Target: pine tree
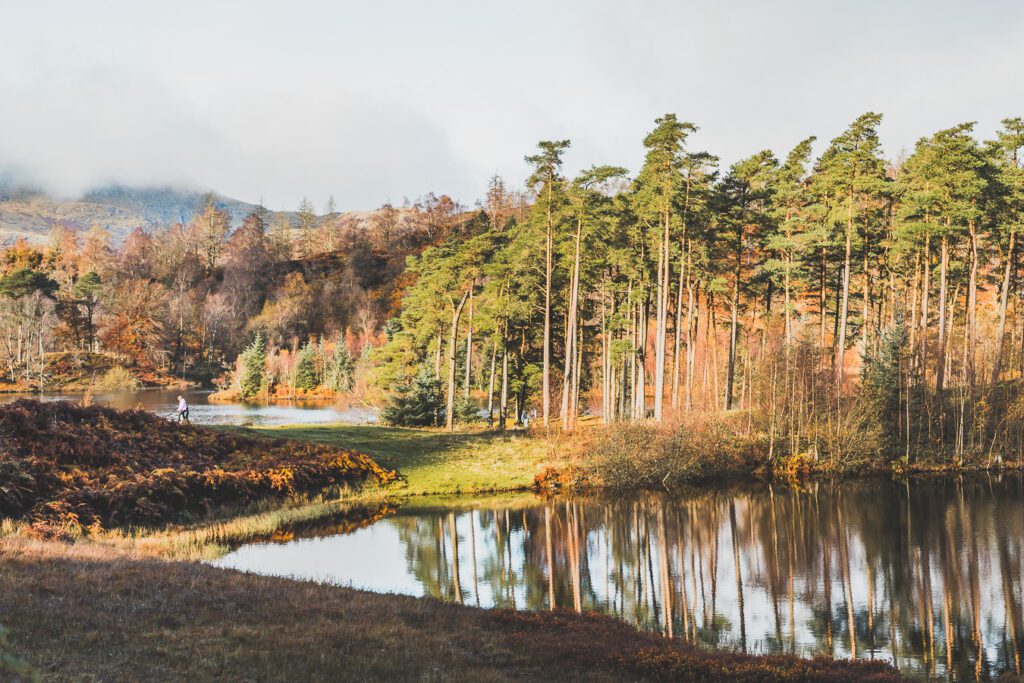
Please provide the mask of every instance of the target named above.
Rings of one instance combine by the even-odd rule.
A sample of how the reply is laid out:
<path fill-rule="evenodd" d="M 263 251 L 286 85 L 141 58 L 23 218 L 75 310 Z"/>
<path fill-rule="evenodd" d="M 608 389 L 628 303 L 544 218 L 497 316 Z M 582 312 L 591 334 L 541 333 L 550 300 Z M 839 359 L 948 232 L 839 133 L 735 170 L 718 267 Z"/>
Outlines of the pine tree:
<path fill-rule="evenodd" d="M 834 214 L 830 217 L 832 224 L 842 226 L 844 253 L 841 282 L 841 301 L 837 315 L 838 328 L 835 350 L 834 368 L 837 386 L 842 389 L 852 272 L 853 242 L 858 225 L 865 220 L 865 213 L 871 210 L 870 204 L 882 190 L 885 180 L 884 165 L 880 155 L 880 144 L 877 131 L 882 119 L 880 114 L 868 112 L 855 120 L 844 133 L 833 140 L 818 162 L 815 177 L 819 193 L 831 197 Z"/>
<path fill-rule="evenodd" d="M 257 333 L 252 342 L 245 350 L 241 357 L 241 374 L 239 385 L 241 398 L 246 399 L 255 398 L 265 391 L 267 382 L 266 369 L 266 347 L 265 342 L 261 334 Z"/>
<path fill-rule="evenodd" d="M 526 157 L 526 161 L 534 167 L 527 184 L 537 192 L 537 199 L 533 209 L 533 220 L 544 225 L 544 317 L 542 359 L 543 364 L 542 387 L 542 418 L 545 429 L 550 423 L 551 377 L 552 303 L 555 252 L 556 232 L 560 223 L 560 212 L 565 200 L 565 179 L 561 176 L 562 154 L 571 145 L 568 140 L 555 141 L 541 141 L 538 145 L 540 153 Z"/>
<path fill-rule="evenodd" d="M 444 398 L 442 393 L 441 384 L 433 370 L 428 364 L 422 364 L 417 373 L 410 382 L 399 387 L 392 396 L 389 403 L 381 412 L 381 418 L 385 423 L 397 426 L 422 427 L 439 426 L 444 408 Z"/>
<path fill-rule="evenodd" d="M 697 129 L 692 123 L 678 121 L 673 113 L 655 120 L 656 128 L 644 138 L 644 145 L 648 151 L 637 181 L 636 203 L 638 215 L 645 220 L 659 238 L 656 245 L 657 257 L 654 420 L 662 421 L 665 384 L 667 328 L 671 275 L 671 233 L 678 224 L 678 202 L 682 198 L 683 180 L 682 170 L 685 161 L 684 146 L 686 138 Z"/>
<path fill-rule="evenodd" d="M 319 384 L 314 360 L 315 360 L 317 345 L 312 341 L 308 341 L 299 351 L 296 369 L 295 388 L 308 391 L 315 389 Z"/>
<path fill-rule="evenodd" d="M 327 364 L 324 383 L 327 388 L 336 393 L 343 393 L 351 390 L 353 385 L 355 363 L 344 342 L 339 339 Z"/>

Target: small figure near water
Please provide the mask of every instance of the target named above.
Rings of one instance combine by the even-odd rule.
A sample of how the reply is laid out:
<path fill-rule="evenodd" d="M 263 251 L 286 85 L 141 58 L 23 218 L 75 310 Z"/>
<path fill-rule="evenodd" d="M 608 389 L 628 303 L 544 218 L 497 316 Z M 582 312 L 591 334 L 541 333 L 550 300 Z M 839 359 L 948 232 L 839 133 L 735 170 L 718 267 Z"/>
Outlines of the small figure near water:
<path fill-rule="evenodd" d="M 190 424 L 189 415 L 189 406 L 183 396 L 179 395 L 178 397 L 177 420 L 179 423 L 183 421 Z"/>

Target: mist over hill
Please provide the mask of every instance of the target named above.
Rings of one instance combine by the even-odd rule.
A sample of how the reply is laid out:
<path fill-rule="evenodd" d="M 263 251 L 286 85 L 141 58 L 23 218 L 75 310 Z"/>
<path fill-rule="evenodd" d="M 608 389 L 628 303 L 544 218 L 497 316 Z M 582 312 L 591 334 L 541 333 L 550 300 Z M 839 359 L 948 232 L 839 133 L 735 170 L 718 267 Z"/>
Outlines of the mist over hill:
<path fill-rule="evenodd" d="M 84 231 L 98 223 L 110 232 L 115 242 L 119 242 L 134 229 L 179 223 L 186 224 L 202 209 L 207 193 L 199 190 L 168 187 L 133 187 L 121 185 L 110 185 L 88 191 L 78 198 L 68 199 L 57 198 L 40 189 L 18 184 L 9 179 L 0 178 L 0 244 L 10 244 L 22 237 L 35 244 L 44 242 L 54 226 L 60 223 L 73 231 Z M 213 193 L 216 206 L 228 213 L 233 227 L 238 227 L 256 205 Z M 287 211 L 280 212 L 270 211 L 268 217 L 274 221 L 283 215 L 292 223 L 295 219 L 295 212 Z"/>

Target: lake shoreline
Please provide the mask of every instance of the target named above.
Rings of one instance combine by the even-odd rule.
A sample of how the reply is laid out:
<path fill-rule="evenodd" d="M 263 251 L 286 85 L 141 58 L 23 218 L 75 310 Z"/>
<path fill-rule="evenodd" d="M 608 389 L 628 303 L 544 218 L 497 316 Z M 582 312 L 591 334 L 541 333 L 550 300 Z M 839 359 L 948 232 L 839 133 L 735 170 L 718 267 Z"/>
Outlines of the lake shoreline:
<path fill-rule="evenodd" d="M 376 425 L 325 424 L 321 425 L 290 425 L 267 427 L 225 427 L 267 436 L 321 442 L 329 445 L 355 447 L 373 457 L 384 466 L 398 471 L 402 480 L 385 493 L 397 500 L 410 496 L 520 492 L 584 494 L 712 488 L 737 484 L 789 484 L 799 486 L 826 480 L 853 480 L 878 477 L 957 476 L 1024 471 L 1024 460 L 1004 460 L 990 465 L 965 461 L 960 464 L 894 463 L 845 469 L 817 467 L 810 460 L 802 459 L 798 468 L 779 460 L 773 468 L 760 466 L 691 477 L 665 485 L 652 486 L 611 484 L 598 481 L 582 455 L 580 444 L 571 441 L 567 444 L 524 430 L 447 432 L 442 430 L 398 428 Z M 501 444 L 509 444 L 502 454 L 509 458 L 510 469 L 501 479 L 481 481 L 463 470 L 468 465 L 478 465 L 498 456 L 491 451 Z M 421 479 L 427 459 L 435 467 L 449 468 L 454 475 L 448 480 Z M 567 449 L 568 455 L 553 455 L 560 449 Z M 472 458 L 463 457 L 467 449 L 472 450 Z M 769 460 L 765 452 L 762 462 Z"/>
<path fill-rule="evenodd" d="M 900 680 L 898 673 L 887 663 L 773 655 L 752 655 L 707 650 L 645 632 L 608 616 L 566 612 L 520 612 L 462 606 L 434 599 L 382 594 L 215 568 L 196 563 L 164 561 L 93 547 L 42 542 L 0 543 L 0 609 L 9 632 L 10 650 L 47 678 L 66 680 L 88 673 L 103 679 L 340 680 L 393 679 L 602 681 L 675 680 L 685 677 L 711 681 Z M 203 642 L 206 657 L 194 657 L 195 643 Z"/>
<path fill-rule="evenodd" d="M 260 515 L 211 519 L 164 534 L 158 530 L 107 534 L 69 544 L 26 540 L 15 536 L 0 540 L 0 552 L 9 568 L 21 562 L 25 573 L 7 572 L 7 579 L 21 583 L 29 605 L 61 617 L 41 627 L 30 623 L 27 608 L 0 610 L 12 631 L 13 653 L 58 678 L 72 670 L 102 673 L 156 658 L 171 676 L 220 676 L 230 679 L 269 676 L 298 652 L 329 667 L 340 667 L 359 652 L 362 675 L 420 677 L 444 667 L 490 678 L 519 677 L 527 670 L 536 679 L 565 678 L 559 667 L 564 660 L 577 662 L 568 679 L 623 680 L 659 680 L 698 676 L 708 680 L 761 680 L 770 674 L 781 680 L 864 680 L 897 680 L 887 665 L 709 651 L 645 634 L 610 617 L 466 608 L 431 599 L 372 593 L 281 578 L 261 577 L 174 559 L 182 549 L 199 552 L 187 559 L 201 559 L 204 546 L 264 538 L 291 523 L 306 523 L 339 512 L 338 505 L 352 505 L 362 516 L 352 529 L 390 514 L 389 505 L 428 497 L 521 492 L 620 495 L 649 489 L 602 487 L 537 487 L 537 475 L 556 463 L 552 442 L 528 433 L 456 432 L 345 425 L 293 425 L 284 427 L 221 427 L 217 431 L 339 446 L 368 453 L 383 467 L 402 472 L 401 482 L 346 490 L 301 510 L 289 499 Z M 224 633 L 211 644 L 224 668 L 215 673 L 190 670 L 185 625 L 179 620 L 169 627 L 160 621 L 184 612 L 203 614 L 195 638 Z M 550 661 L 528 663 L 501 647 L 510 640 L 532 641 L 567 630 L 581 634 L 581 642 L 552 653 Z M 781 483 L 803 486 L 816 481 L 855 479 L 889 472 L 819 474 L 804 480 L 726 476 L 687 483 L 689 489 Z M 464 628 L 473 629 L 478 640 L 466 645 L 474 655 L 436 654 L 435 636 L 449 643 Z M 64 645 L 74 635 L 61 630 L 60 623 L 93 623 L 93 648 Z M 234 656 L 240 638 L 260 651 L 289 653 L 274 660 L 241 661 Z M 104 579 L 113 581 L 119 592 L 152 601 L 148 612 L 101 591 Z M 287 634 L 310 635 L 312 623 L 337 623 L 326 642 Z M 396 637 L 395 613 L 411 608 L 419 619 Z M 260 606 L 273 605 L 270 623 L 241 597 L 254 591 L 261 594 Z M 120 624 L 117 644 L 105 642 L 108 621 Z M 376 654 L 402 652 L 401 660 L 384 665 Z M 161 642 L 129 636 L 133 633 L 165 633 Z M 333 650 L 331 638 L 348 639 L 343 655 Z M 961 473 L 932 469 L 923 475 L 938 477 Z M 219 605 L 220 613 L 209 613 L 205 603 Z M 54 604 L 52 595 L 65 595 L 66 603 Z M 66 621 L 68 608 L 84 610 Z M 362 634 L 368 623 L 378 636 Z M 368 509 L 370 500 L 381 504 L 381 510 Z M 335 606 L 329 614 L 321 611 L 326 603 Z M 321 669 L 310 669 L 309 676 L 323 675 Z M 203 585 L 201 596 L 189 587 Z"/>

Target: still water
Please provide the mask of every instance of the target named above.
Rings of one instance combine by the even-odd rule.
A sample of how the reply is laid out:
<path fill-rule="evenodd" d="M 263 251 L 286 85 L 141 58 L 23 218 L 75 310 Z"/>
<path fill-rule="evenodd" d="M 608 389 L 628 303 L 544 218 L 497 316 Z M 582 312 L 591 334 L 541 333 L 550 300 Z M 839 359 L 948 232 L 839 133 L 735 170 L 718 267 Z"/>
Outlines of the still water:
<path fill-rule="evenodd" d="M 609 613 L 641 627 L 709 646 L 749 651 L 885 659 L 907 672 L 962 680 L 987 679 L 1004 672 L 1020 674 L 1024 652 L 1021 603 L 1024 545 L 1024 478 L 1017 476 L 824 483 L 805 489 L 773 488 L 619 498 L 583 497 L 547 500 L 532 497 L 457 508 L 409 505 L 367 527 L 341 535 L 325 529 L 283 530 L 272 541 L 244 545 L 213 564 L 260 573 L 318 580 L 377 591 L 433 596 L 472 605 L 541 610 L 553 607 Z"/>
<path fill-rule="evenodd" d="M 270 404 L 209 402 L 210 390 L 178 390 L 146 389 L 137 391 L 125 391 L 94 394 L 93 403 L 121 409 L 141 408 L 165 417 L 172 418 L 176 415 L 177 395 L 182 394 L 189 404 L 189 418 L 195 424 L 257 425 L 268 426 L 293 424 L 352 423 L 371 423 L 377 420 L 376 409 L 358 406 L 340 406 L 328 401 L 293 401 Z M 18 398 L 33 398 L 45 400 L 81 400 L 81 394 L 45 394 L 41 397 L 37 394 L 0 394 L 0 403 L 12 401 Z"/>

